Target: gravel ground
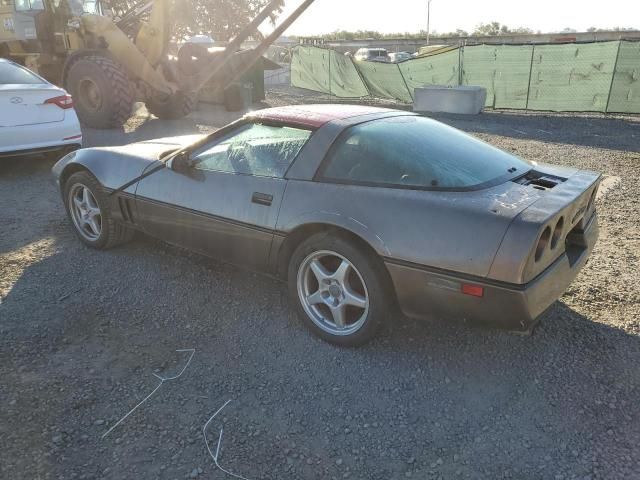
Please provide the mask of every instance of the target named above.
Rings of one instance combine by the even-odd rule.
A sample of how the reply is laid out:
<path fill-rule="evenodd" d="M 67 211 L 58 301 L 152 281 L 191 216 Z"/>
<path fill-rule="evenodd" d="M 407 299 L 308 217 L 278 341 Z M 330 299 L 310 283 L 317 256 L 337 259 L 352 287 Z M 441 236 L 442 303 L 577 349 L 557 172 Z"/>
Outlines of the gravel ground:
<path fill-rule="evenodd" d="M 0 163 L 0 439 L 0 477 L 39 479 L 143 478 L 147 479 L 226 478 L 209 457 L 201 434 L 204 423 L 226 400 L 232 400 L 207 431 L 215 451 L 219 427 L 224 424 L 224 439 L 219 459 L 223 466 L 250 479 L 387 479 L 406 478 L 623 479 L 640 478 L 640 273 L 640 119 L 596 116 L 549 116 L 512 113 L 438 118 L 528 159 L 598 170 L 622 180 L 598 198 L 602 237 L 590 261 L 566 294 L 545 314 L 533 337 L 522 337 L 441 319 L 417 322 L 394 317 L 389 333 L 362 349 L 340 349 L 318 341 L 295 319 L 281 283 L 141 237 L 128 245 L 106 252 L 90 251 L 74 237 L 48 173 L 53 160 L 40 158 L 4 160 Z M 84 132 L 88 145 L 121 144 L 146 138 L 214 130 L 233 117 L 211 109 L 176 123 L 151 119 L 142 111 L 122 130 Z M 179 373 L 189 357 L 185 347 L 197 350 L 183 376 L 168 382 L 103 440 L 102 435 L 159 384 L 153 373 L 169 376 Z M 310 100 L 298 92 L 277 91 L 267 101 L 274 104 Z"/>

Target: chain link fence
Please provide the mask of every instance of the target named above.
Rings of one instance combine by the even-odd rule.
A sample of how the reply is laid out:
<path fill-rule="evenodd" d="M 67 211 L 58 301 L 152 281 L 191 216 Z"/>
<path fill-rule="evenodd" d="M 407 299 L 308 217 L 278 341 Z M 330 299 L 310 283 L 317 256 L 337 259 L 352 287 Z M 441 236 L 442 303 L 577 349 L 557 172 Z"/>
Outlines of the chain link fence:
<path fill-rule="evenodd" d="M 316 47 L 298 46 L 293 51 L 291 66 L 291 85 L 343 98 L 356 98 L 368 96 L 393 99 L 407 103 L 412 102 L 414 89 L 426 85 L 477 85 L 487 89 L 486 108 L 590 112 L 640 113 L 640 42 L 622 41 L 609 42 L 539 45 L 482 45 L 466 46 L 396 64 L 371 62 L 357 62 L 335 51 Z"/>

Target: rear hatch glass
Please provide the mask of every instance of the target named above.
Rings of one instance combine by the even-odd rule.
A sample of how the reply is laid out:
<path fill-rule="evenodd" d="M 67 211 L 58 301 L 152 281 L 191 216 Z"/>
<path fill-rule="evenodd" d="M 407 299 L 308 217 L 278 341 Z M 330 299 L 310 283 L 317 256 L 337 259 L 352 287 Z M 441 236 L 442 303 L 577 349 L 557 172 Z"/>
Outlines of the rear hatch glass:
<path fill-rule="evenodd" d="M 511 180 L 532 170 L 530 164 L 507 152 L 498 149 L 458 130 L 436 121 L 418 116 L 398 116 L 370 121 L 347 129 L 333 146 L 323 167 L 322 175 L 328 179 L 357 184 L 382 185 L 410 188 L 448 190 L 470 190 L 484 188 Z"/>

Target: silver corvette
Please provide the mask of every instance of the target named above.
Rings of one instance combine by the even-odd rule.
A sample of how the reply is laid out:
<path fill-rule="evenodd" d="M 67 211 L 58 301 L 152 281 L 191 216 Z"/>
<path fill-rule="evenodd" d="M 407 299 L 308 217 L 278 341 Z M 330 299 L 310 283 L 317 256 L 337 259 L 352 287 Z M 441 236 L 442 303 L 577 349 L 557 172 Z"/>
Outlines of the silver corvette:
<path fill-rule="evenodd" d="M 601 175 L 593 172 L 527 162 L 436 121 L 407 112 L 357 106 L 315 105 L 268 109 L 252 113 L 208 136 L 156 140 L 120 147 L 83 149 L 63 157 L 52 169 L 68 214 L 80 240 L 93 248 L 107 248 L 129 240 L 136 230 L 187 248 L 287 280 L 292 300 L 305 324 L 323 339 L 341 345 L 359 345 L 372 337 L 397 305 L 407 316 L 443 315 L 528 332 L 541 314 L 562 294 L 586 261 L 597 239 L 595 197 Z"/>

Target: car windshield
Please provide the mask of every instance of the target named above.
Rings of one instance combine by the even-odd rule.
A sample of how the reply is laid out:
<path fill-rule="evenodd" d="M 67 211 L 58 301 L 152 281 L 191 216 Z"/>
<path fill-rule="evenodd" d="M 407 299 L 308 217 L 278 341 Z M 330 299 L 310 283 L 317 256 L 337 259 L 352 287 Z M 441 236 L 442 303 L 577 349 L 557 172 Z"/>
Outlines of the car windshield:
<path fill-rule="evenodd" d="M 7 62 L 0 62 L 0 84 L 44 84 L 43 80 L 25 68 L 15 64 Z"/>
<path fill-rule="evenodd" d="M 400 116 L 371 121 L 351 128 L 342 136 L 330 154 L 322 174 L 324 178 L 343 182 L 400 186 L 436 189 L 469 189 L 501 180 L 522 175 L 532 169 L 529 164 L 513 155 L 498 149 L 458 130 L 431 119 L 417 116 Z"/>

